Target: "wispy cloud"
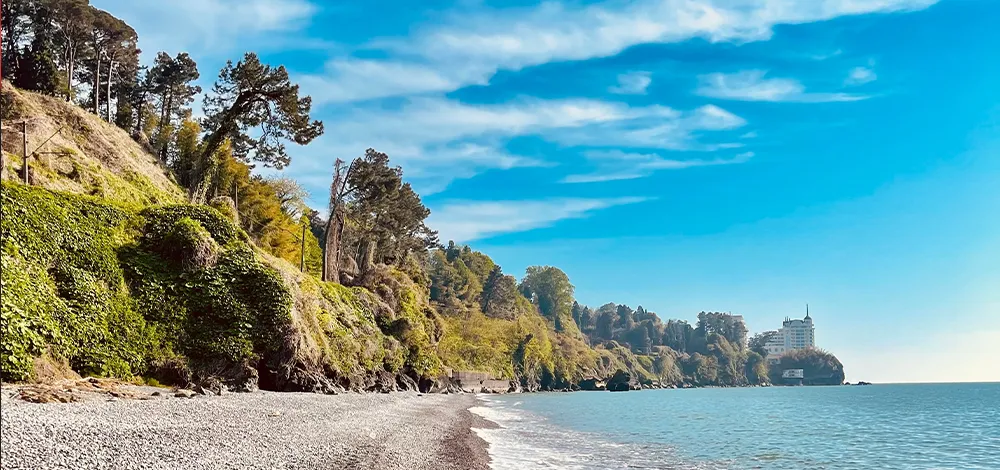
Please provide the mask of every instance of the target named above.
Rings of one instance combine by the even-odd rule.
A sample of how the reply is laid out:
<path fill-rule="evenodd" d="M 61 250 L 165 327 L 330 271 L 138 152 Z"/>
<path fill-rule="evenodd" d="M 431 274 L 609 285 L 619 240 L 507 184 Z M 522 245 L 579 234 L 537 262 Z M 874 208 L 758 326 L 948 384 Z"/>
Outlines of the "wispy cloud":
<path fill-rule="evenodd" d="M 190 52 L 198 61 L 222 55 L 241 54 L 250 46 L 259 47 L 275 43 L 275 35 L 266 33 L 284 33 L 276 36 L 286 35 L 302 27 L 318 12 L 318 7 L 306 0 L 174 0 L 167 2 L 157 1 L 115 0 L 91 0 L 94 6 L 108 11 L 129 23 L 139 34 L 139 45 L 146 52 L 145 56 L 153 57 L 157 51 L 180 52 Z"/>
<path fill-rule="evenodd" d="M 564 198 L 541 200 L 499 201 L 461 201 L 447 203 L 438 208 L 433 208 L 427 224 L 438 230 L 443 240 L 452 240 L 462 243 L 507 233 L 522 232 L 554 225 L 557 221 L 587 217 L 594 212 L 612 207 L 643 202 L 650 199 L 637 197 L 596 199 Z"/>
<path fill-rule="evenodd" d="M 785 78 L 766 78 L 767 71 L 757 70 L 748 70 L 730 74 L 716 73 L 699 76 L 700 85 L 695 92 L 702 96 L 721 99 L 747 101 L 791 102 L 808 103 L 833 102 L 844 102 L 864 100 L 868 96 L 845 93 L 825 93 L 807 92 L 804 86 L 796 80 Z"/>
<path fill-rule="evenodd" d="M 370 104 L 352 106 L 327 124 L 326 134 L 306 150 L 291 170 L 298 174 L 311 175 L 319 171 L 325 178 L 335 157 L 346 159 L 362 154 L 365 148 L 373 147 L 388 154 L 395 162 L 404 166 L 408 178 L 424 193 L 442 191 L 452 180 L 470 177 L 491 170 L 551 165 L 559 163 L 513 154 L 506 150 L 506 145 L 513 137 L 532 136 L 564 146 L 605 147 L 639 146 L 672 150 L 715 150 L 740 146 L 736 144 L 703 142 L 700 133 L 733 129 L 745 125 L 745 120 L 719 107 L 708 105 L 686 112 L 658 105 L 637 107 L 615 102 L 587 99 L 548 100 L 526 99 L 499 104 L 475 105 L 442 98 L 413 98 L 394 109 Z"/>
<path fill-rule="evenodd" d="M 831 52 L 815 54 L 811 56 L 812 59 L 818 61 L 822 61 L 839 56 L 844 52 L 840 49 L 837 49 Z"/>
<path fill-rule="evenodd" d="M 417 27 L 409 37 L 377 39 L 365 47 L 383 50 L 389 57 L 361 67 L 343 67 L 336 60 L 324 75 L 305 80 L 318 85 L 307 91 L 329 101 L 346 101 L 416 93 L 450 91 L 466 85 L 486 83 L 499 70 L 517 70 L 554 61 L 581 60 L 612 56 L 637 44 L 679 42 L 700 37 L 714 42 L 767 40 L 771 37 L 773 27 L 780 24 L 797 24 L 828 20 L 839 16 L 924 9 L 938 0 L 823 0 L 790 2 L 786 0 L 642 0 L 634 2 L 611 1 L 593 4 L 547 2 L 535 7 L 498 9 L 484 8 L 471 12 L 454 13 L 431 26 Z M 420 72 L 388 78 L 375 76 L 382 70 L 401 68 Z M 324 94 L 319 85 L 333 85 L 337 92 Z"/>
<path fill-rule="evenodd" d="M 609 88 L 610 92 L 616 94 L 646 94 L 647 88 L 652 83 L 651 72 L 632 72 L 618 75 L 617 79 L 618 85 Z"/>
<path fill-rule="evenodd" d="M 642 116 L 638 114 L 631 119 L 598 123 L 582 128 L 557 130 L 548 132 L 547 139 L 569 146 L 613 147 L 640 147 L 670 150 L 707 151 L 739 147 L 743 145 L 738 143 L 708 143 L 698 138 L 703 131 L 724 131 L 739 128 L 747 124 L 744 119 L 722 108 L 712 105 L 705 105 L 690 111 L 683 112 L 665 108 L 655 108 L 662 111 L 658 114 Z"/>
<path fill-rule="evenodd" d="M 679 170 L 697 167 L 727 165 L 745 163 L 755 156 L 754 152 L 747 152 L 741 153 L 731 158 L 699 159 L 680 160 L 666 158 L 658 154 L 633 153 L 617 150 L 613 151 L 596 151 L 588 152 L 584 155 L 592 162 L 596 164 L 596 170 L 590 173 L 569 175 L 562 180 L 563 183 L 590 183 L 636 179 L 649 176 L 658 171 L 669 170 Z"/>
<path fill-rule="evenodd" d="M 869 61 L 867 66 L 861 66 L 853 68 L 848 74 L 848 76 L 845 80 L 845 86 L 860 86 L 877 80 L 877 75 L 874 70 L 875 62 L 873 59 Z"/>

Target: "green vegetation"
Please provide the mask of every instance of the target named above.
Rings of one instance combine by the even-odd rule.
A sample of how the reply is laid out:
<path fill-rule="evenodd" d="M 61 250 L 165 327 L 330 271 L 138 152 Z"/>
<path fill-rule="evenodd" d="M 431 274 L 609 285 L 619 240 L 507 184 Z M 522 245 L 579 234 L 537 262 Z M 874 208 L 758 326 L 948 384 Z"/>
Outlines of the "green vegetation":
<path fill-rule="evenodd" d="M 766 335 L 748 340 L 746 327 L 732 314 L 701 312 L 695 325 L 679 320 L 662 321 L 653 311 L 610 303 L 595 309 L 578 304 L 568 275 L 554 266 L 529 266 L 519 282 L 485 254 L 451 242 L 444 247 L 425 222 L 430 212 L 386 154 L 370 149 L 347 165 L 336 161 L 327 220 L 305 205 L 306 193 L 294 180 L 254 175 L 254 163 L 279 169 L 291 162 L 285 144 L 307 145 L 323 133 L 323 123 L 311 119 L 311 97 L 301 95 L 283 67 L 263 64 L 254 52 L 226 65 L 205 101 L 205 118 L 196 120 L 190 107 L 200 72 L 192 56 L 159 53 L 152 68 L 139 67 L 136 33 L 123 22 L 83 0 L 10 1 L 3 3 L 4 70 L 23 91 L 3 86 L 2 120 L 28 119 L 62 156 L 54 159 L 30 158 L 29 186 L 3 181 L 0 253 L 2 260 L 0 379 L 32 380 L 38 358 L 64 362 L 78 373 L 183 385 L 213 379 L 236 389 L 262 388 L 304 391 L 426 389 L 442 385 L 449 370 L 471 370 L 518 382 L 524 390 L 575 389 L 582 383 L 618 377 L 617 386 L 746 386 L 778 381 L 763 359 Z M 808 384 L 841 383 L 844 369 L 836 358 L 819 351 L 801 351 L 783 358 L 782 368 L 805 368 Z M 0 167 L 8 181 L 25 165 L 11 139 L 5 139 Z M 105 72 L 109 58 L 120 65 L 113 76 Z"/>
<path fill-rule="evenodd" d="M 844 383 L 845 377 L 843 366 L 837 358 L 828 352 L 817 349 L 792 350 L 781 356 L 781 367 L 770 371 L 772 383 L 781 384 L 785 382 L 782 378 L 782 370 L 789 369 L 803 369 L 802 385 L 839 385 Z"/>

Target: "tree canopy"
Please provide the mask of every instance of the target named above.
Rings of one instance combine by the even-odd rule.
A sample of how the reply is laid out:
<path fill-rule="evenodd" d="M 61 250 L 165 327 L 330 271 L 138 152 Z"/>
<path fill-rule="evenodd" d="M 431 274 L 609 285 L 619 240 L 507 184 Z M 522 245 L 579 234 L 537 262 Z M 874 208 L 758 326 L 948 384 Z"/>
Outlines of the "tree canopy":
<path fill-rule="evenodd" d="M 568 276 L 560 269 L 550 266 L 533 266 L 527 268 L 526 274 L 519 286 L 521 293 L 535 304 L 543 315 L 554 323 L 556 331 L 578 331 L 578 326 L 573 322 L 572 309 L 574 301 L 574 287 L 570 282 Z"/>
<path fill-rule="evenodd" d="M 211 92 L 205 99 L 205 129 L 208 134 L 204 151 L 207 155 L 212 153 L 227 140 L 231 142 L 234 156 L 245 163 L 258 162 L 267 167 L 282 169 L 290 162 L 284 142 L 290 141 L 300 145 L 307 145 L 323 133 L 323 123 L 310 118 L 312 100 L 309 96 L 299 97 L 299 86 L 292 83 L 284 66 L 274 67 L 261 63 L 256 53 L 249 52 L 235 64 L 230 60 L 222 70 Z"/>

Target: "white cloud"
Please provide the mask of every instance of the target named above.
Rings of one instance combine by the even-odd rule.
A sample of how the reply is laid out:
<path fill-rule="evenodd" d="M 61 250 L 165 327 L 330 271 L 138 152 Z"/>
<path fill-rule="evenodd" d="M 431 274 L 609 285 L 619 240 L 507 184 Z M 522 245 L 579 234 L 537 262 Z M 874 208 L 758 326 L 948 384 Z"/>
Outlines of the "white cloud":
<path fill-rule="evenodd" d="M 666 158 L 658 154 L 632 153 L 615 150 L 613 151 L 593 151 L 585 153 L 586 157 L 595 164 L 597 169 L 591 173 L 569 175 L 562 180 L 563 183 L 588 183 L 636 179 L 649 176 L 658 171 L 665 170 L 679 170 L 697 167 L 740 164 L 748 161 L 755 156 L 754 152 L 747 152 L 741 153 L 732 158 L 698 159 L 680 160 Z"/>
<path fill-rule="evenodd" d="M 106 10 L 130 24 L 138 33 L 140 47 L 148 61 L 158 51 L 168 51 L 173 55 L 179 52 L 190 52 L 196 61 L 200 62 L 210 56 L 235 53 L 240 54 L 249 49 L 249 43 L 256 47 L 274 43 L 276 38 L 286 36 L 306 24 L 317 11 L 317 7 L 306 0 L 173 0 L 168 2 L 144 0 L 92 0 L 93 6 Z"/>
<path fill-rule="evenodd" d="M 596 211 L 622 205 L 644 202 L 647 198 L 630 197 L 626 198 L 592 199 L 562 199 L 507 201 L 464 201 L 447 203 L 439 208 L 432 208 L 432 212 L 428 220 L 428 225 L 439 231 L 442 240 L 452 240 L 463 243 L 501 234 L 520 232 L 551 226 L 561 220 L 587 217 Z"/>
<path fill-rule="evenodd" d="M 358 101 L 389 96 L 402 96 L 425 93 L 450 91 L 471 84 L 486 84 L 491 73 L 477 71 L 469 68 L 459 68 L 441 69 L 415 62 L 370 60 L 340 58 L 328 61 L 323 75 L 304 75 L 298 78 L 298 82 L 312 97 L 316 103 L 336 103 Z"/>
<path fill-rule="evenodd" d="M 824 61 L 834 57 L 840 56 L 843 52 L 840 48 L 828 53 L 815 54 L 811 56 L 812 59 L 818 61 Z"/>
<path fill-rule="evenodd" d="M 766 78 L 766 72 L 761 70 L 748 70 L 730 74 L 716 73 L 699 76 L 700 85 L 695 92 L 702 96 L 721 99 L 747 101 L 792 102 L 808 103 L 857 101 L 866 99 L 866 96 L 846 93 L 819 93 L 807 92 L 802 84 L 796 80 L 784 78 Z"/>
<path fill-rule="evenodd" d="M 740 136 L 741 139 L 753 139 L 758 137 L 758 133 L 755 131 L 750 131 Z"/>
<path fill-rule="evenodd" d="M 582 60 L 615 55 L 627 48 L 638 44 L 679 42 L 698 37 L 713 41 L 753 41 L 770 39 L 774 25 L 823 21 L 842 16 L 923 9 L 937 2 L 932 0 L 642 0 L 634 2 L 611 1 L 586 5 L 547 2 L 535 7 L 479 10 L 472 13 L 452 14 L 428 26 L 414 28 L 411 37 L 374 40 L 368 47 L 384 50 L 390 58 L 374 60 L 383 66 L 370 66 L 368 70 L 343 70 L 335 66 L 311 82 L 326 85 L 337 83 L 337 92 L 325 96 L 321 88 L 307 89 L 310 93 L 333 100 L 365 99 L 415 93 L 450 91 L 466 85 L 485 83 L 499 70 L 517 70 L 554 61 Z M 381 70 L 398 68 L 415 69 L 422 67 L 428 70 L 387 78 L 377 76 Z"/>
<path fill-rule="evenodd" d="M 368 146 L 387 153 L 395 163 L 404 166 L 407 177 L 424 194 L 441 191 L 453 180 L 471 177 L 486 171 L 556 164 L 539 158 L 512 154 L 505 149 L 510 138 L 533 135 L 564 146 L 642 146 L 652 148 L 707 151 L 734 147 L 742 144 L 713 144 L 701 142 L 696 133 L 725 130 L 745 125 L 744 119 L 716 106 L 705 106 L 689 111 L 681 111 L 662 106 L 631 106 L 621 103 L 584 99 L 549 100 L 525 99 L 501 104 L 475 105 L 439 98 L 412 98 L 393 110 L 372 103 L 350 106 L 335 118 L 326 122 L 326 133 L 312 145 L 295 154 L 295 165 L 289 170 L 305 177 L 319 173 L 322 181 L 326 181 L 334 158 L 348 159 L 361 155 Z"/>
<path fill-rule="evenodd" d="M 652 81 L 650 72 L 629 72 L 631 73 L 621 74 L 617 77 L 618 82 L 617 86 L 610 87 L 609 92 L 617 94 L 646 94 L 647 89 Z"/>
<path fill-rule="evenodd" d="M 576 146 L 617 147 L 640 147 L 672 150 L 711 151 L 742 146 L 744 144 L 732 143 L 710 144 L 699 140 L 700 131 L 722 131 L 734 129 L 744 126 L 747 122 L 740 117 L 714 105 L 706 105 L 687 112 L 674 111 L 668 108 L 660 108 L 662 113 L 646 115 L 636 113 L 629 119 L 597 123 L 585 127 L 550 131 L 545 135 L 548 139 L 565 145 Z"/>
<path fill-rule="evenodd" d="M 877 80 L 877 76 L 873 69 L 866 67 L 856 67 L 850 71 L 846 80 L 845 81 L 845 85 L 852 86 L 858 86 L 872 82 Z"/>

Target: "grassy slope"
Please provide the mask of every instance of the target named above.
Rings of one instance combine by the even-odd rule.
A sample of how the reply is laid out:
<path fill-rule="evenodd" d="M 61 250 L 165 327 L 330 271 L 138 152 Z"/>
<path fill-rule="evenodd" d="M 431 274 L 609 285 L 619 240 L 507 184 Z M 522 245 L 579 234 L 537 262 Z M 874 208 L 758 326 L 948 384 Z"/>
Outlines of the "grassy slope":
<path fill-rule="evenodd" d="M 122 130 L 77 107 L 54 98 L 18 90 L 4 83 L 4 182 L 2 190 L 2 377 L 6 380 L 25 380 L 34 376 L 39 356 L 55 356 L 83 374 L 124 376 L 144 375 L 176 380 L 198 379 L 217 374 L 236 382 L 261 371 L 262 381 L 275 388 L 314 390 L 340 387 L 358 389 L 389 388 L 394 375 L 412 371 L 411 375 L 435 376 L 442 368 L 431 348 L 439 335 L 416 286 L 396 272 L 396 292 L 387 292 L 389 302 L 367 291 L 323 284 L 253 247 L 244 233 L 214 209 L 182 205 L 185 193 L 156 159 Z M 41 151 L 62 152 L 61 156 L 45 156 L 30 162 L 32 188 L 18 184 L 21 165 L 18 129 L 11 124 L 26 119 L 29 123 L 29 150 L 62 129 Z M 205 266 L 186 266 L 184 247 L 197 251 L 199 241 L 208 244 L 212 262 Z M 407 323 L 397 337 L 384 333 L 378 322 L 402 320 Z"/>
<path fill-rule="evenodd" d="M 184 202 L 185 194 L 154 156 L 122 130 L 103 121 L 93 114 L 56 98 L 18 90 L 5 81 L 2 86 L 3 122 L 2 145 L 5 166 L 3 176 L 5 180 L 19 180 L 23 162 L 20 122 L 28 122 L 28 151 L 39 151 L 39 157 L 29 160 L 32 185 L 50 189 L 97 196 L 114 201 L 135 203 L 143 205 Z"/>
<path fill-rule="evenodd" d="M 426 289 L 395 269 L 383 269 L 377 295 L 363 289 L 326 284 L 253 247 L 244 233 L 214 209 L 181 205 L 185 194 L 157 159 L 120 129 L 79 108 L 57 99 L 17 90 L 4 83 L 4 164 L 2 239 L 2 379 L 29 380 L 39 368 L 38 357 L 54 357 L 81 373 L 127 377 L 139 375 L 180 382 L 218 376 L 239 388 L 259 374 L 261 384 L 270 388 L 292 390 L 328 390 L 337 387 L 364 390 L 392 388 L 401 375 L 432 380 L 448 368 L 483 371 L 498 377 L 519 378 L 529 387 L 565 387 L 586 375 L 608 376 L 618 368 L 628 368 L 642 378 L 652 376 L 626 348 L 592 349 L 575 336 L 558 334 L 534 311 L 513 322 L 475 316 L 442 318 L 429 306 Z M 30 163 L 33 188 L 16 184 L 21 166 L 18 131 L 11 123 L 28 119 L 31 150 L 62 129 L 41 151 L 64 154 L 44 156 Z"/>

